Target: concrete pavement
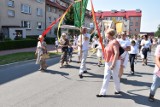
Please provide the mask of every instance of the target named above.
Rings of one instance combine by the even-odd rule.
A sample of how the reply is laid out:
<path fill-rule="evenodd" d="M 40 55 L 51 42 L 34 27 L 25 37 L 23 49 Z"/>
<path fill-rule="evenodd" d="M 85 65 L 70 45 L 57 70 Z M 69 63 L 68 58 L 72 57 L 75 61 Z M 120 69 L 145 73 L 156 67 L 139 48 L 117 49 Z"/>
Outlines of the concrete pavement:
<path fill-rule="evenodd" d="M 142 66 L 139 59 L 135 67 L 135 75 L 131 76 L 129 73 L 130 69 L 129 68 L 129 63 L 121 80 L 121 85 L 122 95 L 114 95 L 114 84 L 112 79 L 110 82 L 107 97 L 103 98 L 97 98 L 96 96 L 99 92 L 102 84 L 103 76 L 103 67 L 96 67 L 97 61 L 96 56 L 92 56 L 87 59 L 87 63 L 88 73 L 84 75 L 84 79 L 79 79 L 78 75 L 78 71 L 80 64 L 76 63 L 77 57 L 78 56 L 74 55 L 73 62 L 69 63 L 71 64 L 65 68 L 59 68 L 60 64 L 59 63 L 59 57 L 53 58 L 48 60 L 47 62 L 49 66 L 47 72 L 41 72 L 36 70 L 40 67 L 37 65 L 35 65 L 35 62 L 22 63 L 18 65 L 12 65 L 7 68 L 0 69 L 0 107 L 129 107 L 159 107 L 160 103 L 160 90 L 158 89 L 155 96 L 156 100 L 152 103 L 148 101 L 149 89 L 152 82 L 152 74 L 154 66 L 153 55 L 149 57 L 149 61 L 148 66 Z"/>

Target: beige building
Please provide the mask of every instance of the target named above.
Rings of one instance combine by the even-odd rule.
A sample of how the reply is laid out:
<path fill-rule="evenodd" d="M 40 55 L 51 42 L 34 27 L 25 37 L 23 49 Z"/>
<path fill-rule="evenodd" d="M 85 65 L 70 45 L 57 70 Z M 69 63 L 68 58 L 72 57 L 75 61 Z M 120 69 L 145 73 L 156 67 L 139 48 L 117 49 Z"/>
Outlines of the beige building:
<path fill-rule="evenodd" d="M 14 39 L 16 35 L 25 37 L 26 35 L 29 36 L 33 35 L 37 35 L 41 34 L 45 27 L 45 1 L 43 0 L 1 0 L 0 11 L 0 33 L 4 35 L 6 39 L 7 37 L 10 38 Z"/>
<path fill-rule="evenodd" d="M 69 5 L 70 4 L 70 0 L 46 0 L 46 26 L 50 26 L 49 25 L 63 14 Z M 47 35 L 47 36 L 52 37 L 56 37 L 56 31 L 55 31 L 58 26 L 58 22 L 51 30 Z"/>
<path fill-rule="evenodd" d="M 26 38 L 26 36 L 36 36 L 42 34 L 42 33 L 47 26 L 48 26 L 54 21 L 62 15 L 68 7 L 72 1 L 73 0 L 1 0 L 0 11 L 0 37 L 10 38 L 13 39 L 17 36 L 21 36 L 24 38 Z M 89 27 L 90 27 L 90 23 L 92 22 L 89 9 L 88 11 L 87 9 L 85 17 L 85 21 L 84 26 Z M 56 32 L 55 30 L 58 26 L 58 22 L 51 30 L 47 35 L 47 36 L 52 37 L 56 37 Z"/>

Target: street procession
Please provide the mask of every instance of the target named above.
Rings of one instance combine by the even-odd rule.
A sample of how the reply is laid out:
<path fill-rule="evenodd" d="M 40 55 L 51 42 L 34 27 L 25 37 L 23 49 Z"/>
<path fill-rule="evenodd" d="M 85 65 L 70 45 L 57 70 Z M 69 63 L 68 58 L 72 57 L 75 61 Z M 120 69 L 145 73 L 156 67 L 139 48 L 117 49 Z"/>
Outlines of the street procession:
<path fill-rule="evenodd" d="M 0 95 L 0 107 L 125 107 L 129 106 L 138 107 L 160 107 L 160 96 L 159 91 L 160 83 L 160 24 L 158 28 L 159 29 L 156 33 L 148 32 L 141 32 L 143 22 L 146 12 L 142 9 L 131 10 L 123 9 L 119 11 L 114 9 L 116 4 L 118 9 L 118 1 L 114 0 L 113 2 L 110 1 L 112 5 L 108 5 L 109 1 L 105 1 L 107 7 L 110 7 L 115 10 L 108 11 L 100 9 L 100 5 L 106 5 L 101 0 L 98 1 L 94 0 L 70 0 L 62 2 L 61 0 L 45 0 L 46 9 L 51 12 L 55 8 L 51 8 L 52 5 L 64 11 L 54 10 L 55 15 L 58 11 L 62 13 L 58 15 L 51 21 L 52 16 L 48 17 L 49 23 L 46 20 L 45 28 L 41 27 L 40 20 L 37 24 L 39 31 L 42 31 L 35 37 L 34 47 L 30 47 L 21 49 L 15 49 L 15 52 L 28 52 L 32 51 L 32 55 L 35 59 L 23 62 L 0 65 L 1 80 Z M 15 28 L 16 35 L 14 39 L 23 38 L 23 34 L 29 32 L 32 28 L 33 24 L 24 20 L 23 25 L 29 26 L 29 28 L 25 29 L 17 27 L 12 27 L 7 31 L 12 32 Z M 13 7 L 17 5 L 15 0 L 9 0 L 9 3 L 15 3 Z M 9 50 L 2 50 L 0 56 L 4 53 L 9 53 Z M 48 37 L 52 37 L 54 28 L 54 39 L 47 39 Z M 40 9 L 37 6 L 37 15 L 41 14 L 38 9 Z M 26 8 L 31 5 L 25 5 L 20 8 Z M 46 17 L 52 13 L 45 13 L 45 17 Z M 43 4 L 43 1 L 37 0 L 39 3 Z M 7 27 L 3 27 L 3 31 L 6 31 Z M 126 1 L 131 5 L 135 5 L 130 2 Z M 29 14 L 34 13 L 33 9 Z M 47 41 L 54 42 L 51 44 Z M 65 5 L 68 1 L 69 5 Z M 154 23 L 154 19 L 150 23 Z M 130 0 L 130 1 L 134 2 L 136 1 Z"/>
<path fill-rule="evenodd" d="M 112 20 L 114 21 L 107 22 L 106 21 L 103 29 L 105 30 L 100 29 L 100 26 L 102 26 L 103 22 L 97 22 L 95 14 L 93 5 L 91 0 L 93 21 L 96 27 L 93 29 L 93 33 L 97 31 L 97 35 L 99 36 L 94 36 L 91 42 L 90 43 L 90 39 L 91 35 L 87 32 L 87 28 L 83 27 L 82 26 L 84 18 L 84 12 L 82 12 L 86 6 L 88 1 L 86 0 L 87 1 L 80 0 L 82 1 L 75 1 L 75 7 L 74 7 L 77 14 L 75 17 L 80 19 L 80 21 L 76 20 L 75 23 L 80 29 L 80 34 L 77 38 L 76 36 L 74 42 L 75 43 L 75 47 L 79 49 L 78 50 L 77 57 L 78 55 L 80 65 L 79 74 L 78 74 L 80 78 L 83 78 L 83 74 L 88 72 L 87 71 L 86 62 L 89 51 L 91 49 L 96 52 L 97 50 L 97 59 L 99 59 L 99 62 L 97 61 L 98 66 L 102 65 L 102 60 L 104 60 L 104 77 L 102 87 L 100 91 L 100 94 L 97 94 L 97 97 L 104 97 L 106 94 L 108 83 L 111 77 L 112 77 L 115 83 L 115 94 L 119 94 L 121 93 L 120 86 L 120 80 L 123 74 L 124 69 L 127 65 L 128 61 L 130 63 L 129 65 L 131 68 L 130 72 L 133 76 L 135 71 L 134 64 L 138 56 L 141 56 L 142 60 L 142 66 L 148 65 L 147 64 L 147 56 L 148 52 L 151 52 L 152 42 L 152 38 L 148 35 L 142 35 L 141 37 L 135 34 L 134 37 L 128 37 L 126 33 L 126 29 L 123 26 L 124 22 L 119 22 L 114 19 Z M 69 57 L 72 57 L 73 49 L 72 45 L 73 43 L 68 41 L 71 41 L 67 39 L 68 34 L 62 33 L 61 38 L 59 40 L 59 45 L 61 48 L 62 53 L 60 63 L 61 63 L 60 68 L 62 68 L 65 61 L 67 66 L 71 60 L 69 60 Z M 46 49 L 45 50 L 46 45 L 44 41 L 43 42 L 43 38 L 47 32 L 50 28 L 50 25 L 43 34 L 38 37 L 39 41 L 37 47 L 36 55 L 38 52 L 38 55 L 37 60 L 38 60 L 40 64 L 40 69 L 38 70 L 44 71 L 48 68 L 47 67 L 45 56 L 43 54 Z M 154 98 L 155 92 L 158 87 L 158 83 L 160 76 L 160 71 L 156 70 L 155 79 L 153 84 L 152 84 L 150 93 L 149 97 L 149 101 L 154 101 Z M 156 53 L 154 54 L 158 55 L 159 50 L 157 46 Z M 156 62 L 157 65 L 155 69 L 158 69 L 159 63 L 160 62 Z M 83 6 L 81 7 L 77 8 L 79 7 L 77 6 Z M 89 46 L 92 45 L 92 48 Z"/>

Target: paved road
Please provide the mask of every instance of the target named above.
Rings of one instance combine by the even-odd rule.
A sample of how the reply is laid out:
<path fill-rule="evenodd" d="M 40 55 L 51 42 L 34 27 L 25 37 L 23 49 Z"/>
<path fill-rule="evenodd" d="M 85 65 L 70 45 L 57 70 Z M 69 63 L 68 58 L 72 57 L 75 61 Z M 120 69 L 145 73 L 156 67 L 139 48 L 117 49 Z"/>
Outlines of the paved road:
<path fill-rule="evenodd" d="M 89 57 L 87 61 L 88 74 L 85 74 L 83 79 L 79 79 L 78 74 L 79 64 L 75 62 L 77 58 L 74 54 L 73 62 L 69 64 L 71 65 L 64 68 L 59 69 L 59 57 L 53 58 L 48 60 L 47 62 L 49 66 L 48 71 L 44 73 L 36 70 L 40 67 L 34 64 L 36 62 L 32 61 L 27 63 L 23 63 L 11 65 L 7 67 L 0 68 L 0 107 L 129 107 L 160 107 L 160 90 L 157 90 L 157 93 L 155 97 L 157 100 L 153 103 L 149 102 L 147 98 L 149 93 L 149 89 L 152 81 L 152 74 L 154 65 L 153 60 L 153 56 L 149 57 L 149 66 L 141 66 L 141 62 L 140 64 L 139 60 L 135 66 L 135 76 L 129 75 L 129 65 L 125 70 L 121 83 L 122 95 L 114 95 L 114 91 L 113 80 L 110 81 L 108 92 L 108 97 L 102 98 L 97 98 L 96 96 L 99 92 L 102 84 L 103 74 L 103 67 L 97 67 L 96 64 L 97 60 L 95 56 Z"/>

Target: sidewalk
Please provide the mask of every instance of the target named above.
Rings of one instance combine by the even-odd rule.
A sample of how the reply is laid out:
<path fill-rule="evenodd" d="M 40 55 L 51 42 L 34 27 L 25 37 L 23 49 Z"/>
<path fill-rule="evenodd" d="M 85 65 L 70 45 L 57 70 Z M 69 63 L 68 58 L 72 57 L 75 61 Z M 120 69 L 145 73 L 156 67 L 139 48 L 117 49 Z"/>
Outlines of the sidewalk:
<path fill-rule="evenodd" d="M 28 48 L 18 49 L 8 50 L 0 51 L 0 56 L 10 54 L 21 52 L 35 52 L 36 51 L 36 47 L 30 47 L 32 48 Z M 47 50 L 49 51 L 56 52 L 54 45 L 47 45 Z M 60 53 L 60 50 L 59 51 Z"/>

